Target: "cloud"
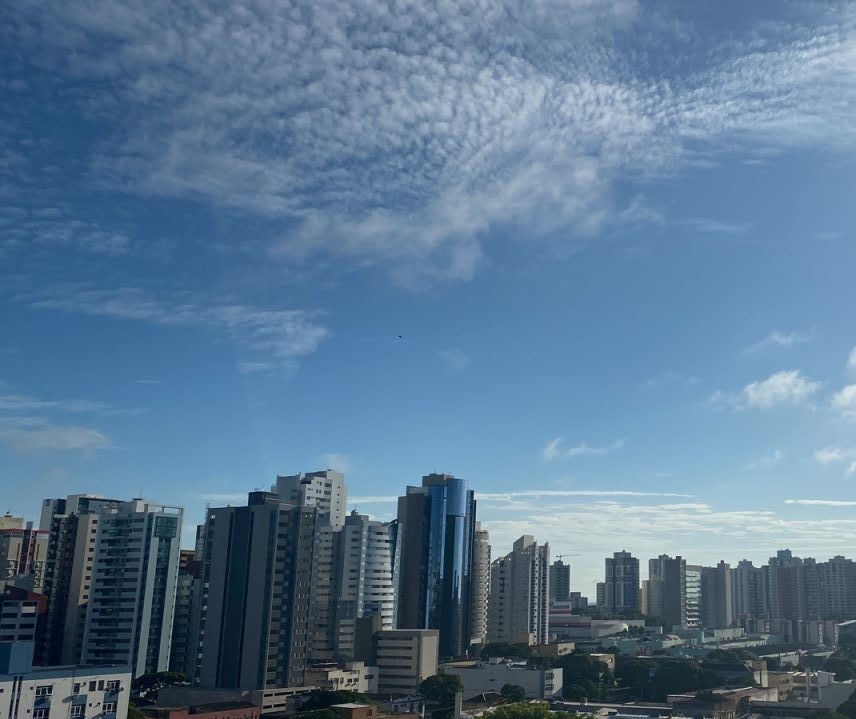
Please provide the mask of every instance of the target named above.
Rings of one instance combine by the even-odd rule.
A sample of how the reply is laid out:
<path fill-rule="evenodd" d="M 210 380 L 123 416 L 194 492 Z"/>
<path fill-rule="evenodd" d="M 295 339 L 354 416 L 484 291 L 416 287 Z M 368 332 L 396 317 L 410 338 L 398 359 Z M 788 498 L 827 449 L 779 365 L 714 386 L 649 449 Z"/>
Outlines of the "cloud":
<path fill-rule="evenodd" d="M 814 459 L 819 463 L 823 465 L 846 463 L 844 474 L 844 478 L 848 479 L 856 475 L 856 448 L 846 448 L 829 446 L 821 449 L 814 452 Z"/>
<path fill-rule="evenodd" d="M 783 452 L 779 449 L 775 449 L 773 452 L 758 458 L 750 462 L 746 465 L 747 469 L 751 471 L 769 469 L 779 464 L 785 456 Z"/>
<path fill-rule="evenodd" d="M 724 392 L 720 390 L 713 393 L 707 402 L 709 406 L 716 408 L 726 406 L 736 410 L 756 409 L 767 410 L 783 405 L 798 405 L 811 397 L 820 388 L 821 383 L 808 379 L 799 369 L 776 372 L 765 379 L 749 383 L 737 394 Z"/>
<path fill-rule="evenodd" d="M 856 369 L 856 345 L 851 350 L 848 357 L 847 366 L 850 369 Z"/>
<path fill-rule="evenodd" d="M 856 420 L 856 384 L 852 384 L 844 387 L 835 394 L 831 401 L 831 406 L 842 414 L 846 418 L 852 420 Z"/>
<path fill-rule="evenodd" d="M 568 490 L 532 489 L 531 490 L 504 492 L 487 492 L 475 491 L 476 498 L 481 501 L 515 501 L 521 499 L 538 499 L 546 497 L 592 497 L 601 498 L 605 497 L 640 498 L 660 497 L 665 498 L 695 498 L 694 494 L 666 492 L 652 492 L 629 490 L 604 490 L 600 489 L 590 490 Z M 376 495 L 374 496 L 357 496 L 348 498 L 348 503 L 388 503 L 397 502 L 398 495 Z"/>
<path fill-rule="evenodd" d="M 569 448 L 563 448 L 564 439 L 560 437 L 556 437 L 548 442 L 541 451 L 542 457 L 545 460 L 550 461 L 562 459 L 569 459 L 582 456 L 602 456 L 616 451 L 622 448 L 626 441 L 623 437 L 605 446 L 591 446 L 584 442 Z"/>
<path fill-rule="evenodd" d="M 331 331 L 317 322 L 318 312 L 298 309 L 271 309 L 242 304 L 210 304 L 184 297 L 161 299 L 153 296 L 139 288 L 123 288 L 116 290 L 77 289 L 59 291 L 46 297 L 27 295 L 17 298 L 33 309 L 46 309 L 139 322 L 165 327 L 191 327 L 227 336 L 242 349 L 265 360 L 255 359 L 239 363 L 239 370 L 245 373 L 264 370 L 275 361 L 279 367 L 295 359 L 315 352 L 321 343 L 331 337 Z"/>
<path fill-rule="evenodd" d="M 856 131 L 850 121 L 856 90 L 852 72 L 854 15 L 847 8 L 815 7 L 809 12 L 778 11 L 783 17 L 716 34 L 706 25 L 641 11 L 634 1 L 571 2 L 499 0 L 486 6 L 477 0 L 412 7 L 390 2 L 342 3 L 338 0 L 229 2 L 188 9 L 176 2 L 113 0 L 98 6 L 71 0 L 48 0 L 42 3 L 18 3 L 2 37 L 11 57 L 28 57 L 62 92 L 26 95 L 22 116 L 76 113 L 108 124 L 89 154 L 72 160 L 106 197 L 119 190 L 147 197 L 184 198 L 270 221 L 269 242 L 283 259 L 306 260 L 317 255 L 387 269 L 396 280 L 415 288 L 431 281 L 470 278 L 484 261 L 488 236 L 538 242 L 565 257 L 625 214 L 616 189 L 623 178 L 634 177 L 641 184 L 688 167 L 709 164 L 730 151 L 764 152 L 816 146 L 853 151 Z M 16 151 L 12 179 L 40 164 L 20 151 L 22 127 L 7 140 Z M 740 232 L 741 224 L 693 219 L 703 231 Z M 123 247 L 107 230 L 98 245 Z"/>
<path fill-rule="evenodd" d="M 103 433 L 90 428 L 75 426 L 60 426 L 46 424 L 34 426 L 22 426 L 0 427 L 0 441 L 8 447 L 19 451 L 94 450 L 107 448 L 111 446 L 110 440 Z"/>
<path fill-rule="evenodd" d="M 351 460 L 347 455 L 340 453 L 328 453 L 320 456 L 314 463 L 341 473 L 346 475 L 353 471 L 353 464 Z"/>
<path fill-rule="evenodd" d="M 472 359 L 471 355 L 459 349 L 439 350 L 438 355 L 449 374 L 460 374 L 466 371 L 472 363 Z"/>
<path fill-rule="evenodd" d="M 813 499 L 787 499 L 784 503 L 789 504 L 811 506 L 845 507 L 856 506 L 856 501 L 846 500 L 835 500 Z"/>
<path fill-rule="evenodd" d="M 764 338 L 744 349 L 744 354 L 749 354 L 757 352 L 773 347 L 791 347 L 795 345 L 805 343 L 811 341 L 808 336 L 794 332 L 784 333 L 774 330 Z"/>

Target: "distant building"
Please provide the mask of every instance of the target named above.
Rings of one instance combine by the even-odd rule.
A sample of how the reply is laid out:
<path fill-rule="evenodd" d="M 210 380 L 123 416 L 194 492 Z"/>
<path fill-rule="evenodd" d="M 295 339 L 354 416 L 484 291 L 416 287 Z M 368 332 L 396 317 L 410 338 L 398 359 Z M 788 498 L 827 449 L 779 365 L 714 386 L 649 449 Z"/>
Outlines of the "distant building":
<path fill-rule="evenodd" d="M 464 687 L 464 700 L 475 696 L 492 692 L 499 693 L 505 684 L 520 686 L 525 690 L 527 699 L 549 700 L 561 695 L 563 677 L 561 668 L 540 669 L 527 667 L 525 662 L 496 658 L 489 661 L 443 663 L 441 670 L 446 674 L 459 677 Z"/>
<path fill-rule="evenodd" d="M 83 663 L 95 665 L 118 664 L 130 666 L 134 677 L 168 670 L 169 665 L 183 509 L 134 498 L 115 507 L 105 506 L 100 511 L 90 593 L 83 638 Z"/>
<path fill-rule="evenodd" d="M 487 640 L 490 585 L 491 548 L 487 530 L 482 528 L 479 522 L 475 522 L 473 546 L 471 618 L 470 640 L 472 644 L 484 644 Z"/>
<path fill-rule="evenodd" d="M 313 666 L 307 669 L 305 675 L 305 686 L 313 686 L 325 691 L 350 691 L 365 694 L 375 694 L 378 690 L 378 667 L 367 666 L 361 662 L 347 662 L 343 667 L 337 664 Z"/>
<path fill-rule="evenodd" d="M 688 628 L 686 561 L 679 556 L 672 558 L 667 555 L 661 555 L 655 559 L 649 559 L 648 599 L 647 604 L 649 616 L 658 617 L 668 631 L 674 627 L 681 628 Z"/>
<path fill-rule="evenodd" d="M 8 584 L 0 595 L 0 642 L 35 642 L 43 631 L 47 602 L 46 595 L 30 592 Z"/>
<path fill-rule="evenodd" d="M 488 619 L 488 642 L 515 642 L 543 644 L 549 642 L 549 544 L 539 545 L 531 535 L 524 535 L 515 541 L 512 552 L 493 561 L 491 565 L 491 583 Z"/>
<path fill-rule="evenodd" d="M 375 637 L 375 661 L 378 671 L 378 693 L 411 694 L 417 693 L 421 682 L 437 673 L 438 665 L 439 631 L 432 629 L 398 629 L 378 632 Z"/>
<path fill-rule="evenodd" d="M 33 667 L 34 644 L 30 642 L 10 643 L 0 643 L 0 715 L 5 719 L 123 719 L 127 716 L 131 684 L 131 673 L 127 666 L 104 667 L 82 666 Z"/>
<path fill-rule="evenodd" d="M 182 673 L 192 678 L 195 669 L 198 640 L 198 627 L 201 616 L 202 592 L 203 588 L 202 577 L 203 562 L 197 558 L 195 550 L 181 550 L 180 554 L 170 656 L 170 671 Z"/>
<path fill-rule="evenodd" d="M 626 551 L 614 552 L 613 558 L 605 558 L 605 608 L 608 613 L 617 614 L 640 611 L 640 591 L 639 560 Z"/>
<path fill-rule="evenodd" d="M 732 581 L 732 571 L 728 564 L 721 561 L 716 567 L 701 567 L 700 608 L 700 626 L 709 629 L 731 627 L 734 623 Z"/>
<path fill-rule="evenodd" d="M 550 565 L 549 576 L 549 580 L 550 602 L 566 602 L 570 600 L 571 590 L 570 566 L 564 563 L 561 559 L 558 559 Z"/>
<path fill-rule="evenodd" d="M 399 498 L 398 509 L 401 543 L 401 567 L 398 598 L 398 624 L 400 628 L 435 629 L 439 630 L 439 652 L 442 657 L 457 657 L 465 655 L 470 645 L 472 588 L 473 537 L 476 517 L 476 501 L 465 480 L 444 474 L 431 474 L 423 477 L 421 487 L 409 486 L 406 495 Z"/>
<path fill-rule="evenodd" d="M 283 503 L 316 507 L 320 516 L 329 516 L 329 521 L 334 529 L 339 530 L 344 526 L 347 503 L 347 492 L 344 475 L 331 469 L 294 475 L 278 475 L 271 491 L 277 494 Z"/>

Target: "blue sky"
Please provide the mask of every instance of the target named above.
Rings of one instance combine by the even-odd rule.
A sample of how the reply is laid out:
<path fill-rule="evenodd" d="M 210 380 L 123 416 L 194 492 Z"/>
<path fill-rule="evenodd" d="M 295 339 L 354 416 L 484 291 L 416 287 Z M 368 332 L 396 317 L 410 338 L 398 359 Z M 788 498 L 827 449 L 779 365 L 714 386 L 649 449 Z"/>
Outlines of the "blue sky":
<path fill-rule="evenodd" d="M 201 520 L 206 503 L 234 502 L 275 475 L 332 466 L 346 471 L 355 507 L 380 517 L 392 517 L 395 496 L 427 471 L 447 471 L 471 480 L 498 556 L 522 533 L 533 533 L 572 562 L 575 588 L 592 593 L 606 553 L 627 548 L 645 560 L 665 550 L 698 562 L 764 560 L 782 546 L 818 558 L 851 551 L 856 541 L 856 301 L 853 188 L 856 184 L 856 14 L 848 4 L 565 2 L 326 2 L 112 2 L 20 2 L 0 10 L 0 472 L 3 508 L 34 518 L 40 498 L 82 491 L 145 496 L 186 506 L 190 523 Z"/>

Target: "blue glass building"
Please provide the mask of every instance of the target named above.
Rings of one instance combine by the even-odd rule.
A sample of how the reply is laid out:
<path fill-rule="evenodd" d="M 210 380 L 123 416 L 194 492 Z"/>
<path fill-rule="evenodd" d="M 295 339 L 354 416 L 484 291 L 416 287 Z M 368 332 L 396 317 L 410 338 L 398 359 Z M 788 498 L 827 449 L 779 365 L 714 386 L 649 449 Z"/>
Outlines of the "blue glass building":
<path fill-rule="evenodd" d="M 422 628 L 439 630 L 439 652 L 442 657 L 457 657 L 466 655 L 470 642 L 471 590 L 473 540 L 476 510 L 474 494 L 468 487 L 466 480 L 443 474 L 432 474 L 423 477 L 421 487 L 408 486 L 406 495 L 399 498 L 398 513 L 402 539 L 398 616 L 400 628 Z"/>

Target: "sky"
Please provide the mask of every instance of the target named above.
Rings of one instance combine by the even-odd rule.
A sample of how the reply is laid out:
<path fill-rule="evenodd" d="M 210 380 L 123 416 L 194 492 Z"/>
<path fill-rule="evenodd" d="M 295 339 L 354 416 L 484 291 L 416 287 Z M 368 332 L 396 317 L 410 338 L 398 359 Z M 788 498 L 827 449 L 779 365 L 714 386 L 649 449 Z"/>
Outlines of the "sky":
<path fill-rule="evenodd" d="M 394 517 L 395 497 L 432 470 L 467 478 L 497 557 L 507 552 L 516 536 L 532 534 L 572 565 L 572 588 L 592 596 L 607 554 L 627 548 L 643 561 L 666 551 L 697 563 L 766 559 L 782 547 L 815 558 L 856 554 L 856 9 L 846 2 L 673 3 L 626 0 L 242 1 L 23 0 L 0 7 L 0 510 L 36 519 L 41 498 L 86 491 L 121 497 L 142 496 L 186 507 L 186 544 L 208 506 L 239 503 L 249 490 L 268 487 L 276 475 L 331 467 L 346 472 L 351 506 L 382 519 Z"/>

